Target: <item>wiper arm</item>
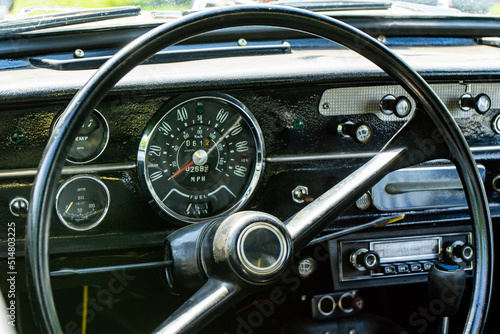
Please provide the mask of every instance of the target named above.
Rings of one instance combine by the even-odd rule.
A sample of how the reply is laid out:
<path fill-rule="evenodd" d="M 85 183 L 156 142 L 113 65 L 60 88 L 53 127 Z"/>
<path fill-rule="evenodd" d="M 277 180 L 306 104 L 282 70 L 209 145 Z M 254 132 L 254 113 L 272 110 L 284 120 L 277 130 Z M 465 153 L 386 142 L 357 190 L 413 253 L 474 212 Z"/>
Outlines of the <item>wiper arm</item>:
<path fill-rule="evenodd" d="M 306 9 L 312 11 L 326 11 L 371 10 L 386 10 L 392 8 L 392 3 L 389 1 L 380 1 L 356 0 L 351 0 L 347 1 L 337 0 L 308 0 L 304 1 L 298 0 L 280 0 L 272 4 L 287 6 L 292 6 L 297 8 Z"/>
<path fill-rule="evenodd" d="M 78 24 L 125 17 L 136 16 L 140 14 L 141 10 L 140 6 L 126 6 L 124 7 L 89 9 L 84 9 L 74 8 L 69 11 L 65 11 L 61 13 L 54 13 L 29 17 L 18 20 L 5 21 L 0 23 L 0 35 L 2 38 L 12 36 L 19 33 L 37 30 Z"/>

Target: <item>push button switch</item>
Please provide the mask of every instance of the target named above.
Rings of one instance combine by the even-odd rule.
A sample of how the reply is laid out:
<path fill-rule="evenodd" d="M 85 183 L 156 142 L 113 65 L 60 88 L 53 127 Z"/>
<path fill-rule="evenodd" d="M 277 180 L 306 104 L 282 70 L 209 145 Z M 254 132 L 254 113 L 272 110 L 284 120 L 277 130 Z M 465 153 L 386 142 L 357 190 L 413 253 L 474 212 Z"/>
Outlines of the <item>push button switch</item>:
<path fill-rule="evenodd" d="M 397 266 L 396 267 L 397 273 L 408 273 L 410 271 L 409 266 L 408 264 L 400 263 L 395 265 Z"/>
<path fill-rule="evenodd" d="M 413 272 L 421 272 L 422 270 L 422 264 L 418 263 L 411 263 L 409 264 L 410 268 L 410 271 Z"/>
<path fill-rule="evenodd" d="M 423 262 L 422 265 L 422 267 L 424 271 L 428 271 L 432 269 L 433 265 L 434 265 L 433 262 Z"/>
<path fill-rule="evenodd" d="M 396 267 L 393 265 L 381 265 L 379 268 L 379 272 L 385 275 L 392 275 L 396 274 Z"/>

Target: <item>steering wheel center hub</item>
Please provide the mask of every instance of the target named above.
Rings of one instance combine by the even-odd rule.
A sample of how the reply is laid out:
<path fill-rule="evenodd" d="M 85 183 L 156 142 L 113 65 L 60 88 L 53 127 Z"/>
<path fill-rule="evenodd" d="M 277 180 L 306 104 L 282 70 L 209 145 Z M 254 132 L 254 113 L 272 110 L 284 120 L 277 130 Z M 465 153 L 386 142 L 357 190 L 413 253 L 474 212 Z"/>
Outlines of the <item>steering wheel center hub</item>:
<path fill-rule="evenodd" d="M 237 244 L 237 254 L 243 266 L 250 272 L 256 275 L 267 275 L 272 273 L 283 265 L 288 248 L 284 235 L 273 225 L 261 222 L 249 225 L 245 228 L 240 235 Z"/>

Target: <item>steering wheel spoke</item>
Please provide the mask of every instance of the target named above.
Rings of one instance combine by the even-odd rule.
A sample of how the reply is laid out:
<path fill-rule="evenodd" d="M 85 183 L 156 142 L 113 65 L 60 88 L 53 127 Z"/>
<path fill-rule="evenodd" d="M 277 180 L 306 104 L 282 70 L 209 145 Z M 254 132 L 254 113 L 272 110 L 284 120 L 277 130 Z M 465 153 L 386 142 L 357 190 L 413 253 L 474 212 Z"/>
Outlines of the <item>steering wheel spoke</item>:
<path fill-rule="evenodd" d="M 390 149 L 404 147 L 408 149 L 409 154 L 401 161 L 398 168 L 402 168 L 415 165 L 437 159 L 450 159 L 450 151 L 441 132 L 427 113 L 417 106 L 413 116 L 387 144 L 382 151 Z"/>
<path fill-rule="evenodd" d="M 408 153 L 407 148 L 401 148 L 397 149 L 391 149 L 378 154 L 364 165 L 351 174 L 285 222 L 294 244 L 295 249 L 299 250 L 303 247 L 325 228 L 328 223 L 338 217 L 362 195 L 380 180 L 388 173 L 396 169 L 405 158 Z"/>
<path fill-rule="evenodd" d="M 225 309 L 220 306 L 227 304 L 230 300 L 235 298 L 241 290 L 238 286 L 212 278 L 211 278 L 195 293 L 182 305 L 163 322 L 153 333 L 163 334 L 186 333 L 192 332 L 203 327 Z"/>
<path fill-rule="evenodd" d="M 299 250 L 310 241 L 325 228 L 327 224 L 339 216 L 361 196 L 372 187 L 386 175 L 394 170 L 436 159 L 444 159 L 450 156 L 448 148 L 440 132 L 427 114 L 417 109 L 414 115 L 386 145 L 383 150 L 365 164 L 304 208 L 285 223 L 293 240 L 295 249 Z"/>

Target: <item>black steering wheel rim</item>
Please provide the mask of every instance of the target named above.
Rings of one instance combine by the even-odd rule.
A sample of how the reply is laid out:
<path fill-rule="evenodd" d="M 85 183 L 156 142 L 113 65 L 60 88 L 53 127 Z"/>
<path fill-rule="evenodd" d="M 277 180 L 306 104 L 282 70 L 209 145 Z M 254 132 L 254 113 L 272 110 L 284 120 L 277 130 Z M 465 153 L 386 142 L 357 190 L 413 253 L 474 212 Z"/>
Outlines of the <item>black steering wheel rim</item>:
<path fill-rule="evenodd" d="M 294 8 L 269 6 L 242 6 L 214 10 L 190 15 L 152 30 L 129 44 L 103 65 L 79 92 L 74 97 L 63 114 L 44 151 L 32 192 L 28 220 L 26 243 L 27 279 L 35 320 L 41 331 L 51 333 L 62 332 L 52 296 L 48 260 L 48 240 L 50 220 L 59 177 L 72 139 L 76 134 L 79 126 L 113 86 L 127 73 L 155 53 L 168 46 L 212 30 L 233 27 L 254 25 L 283 27 L 307 32 L 337 42 L 360 54 L 377 65 L 407 90 L 428 114 L 442 134 L 461 177 L 468 199 L 474 231 L 475 260 L 474 285 L 470 310 L 463 333 L 480 333 L 485 323 L 491 293 L 493 269 L 493 245 L 491 221 L 486 195 L 472 155 L 465 140 L 453 118 L 439 98 L 419 75 L 387 48 L 364 33 L 337 20 Z"/>

